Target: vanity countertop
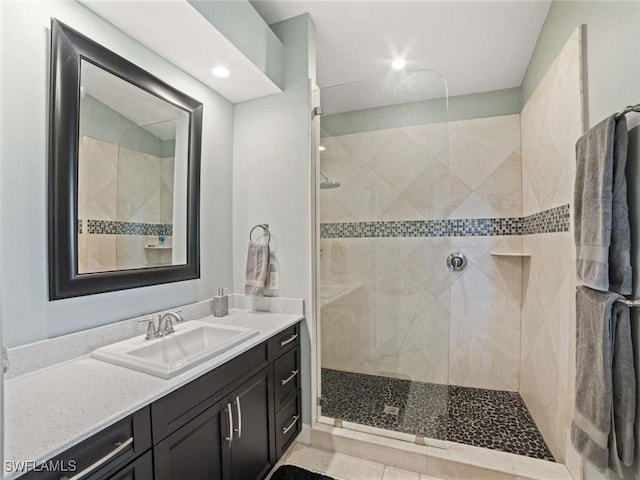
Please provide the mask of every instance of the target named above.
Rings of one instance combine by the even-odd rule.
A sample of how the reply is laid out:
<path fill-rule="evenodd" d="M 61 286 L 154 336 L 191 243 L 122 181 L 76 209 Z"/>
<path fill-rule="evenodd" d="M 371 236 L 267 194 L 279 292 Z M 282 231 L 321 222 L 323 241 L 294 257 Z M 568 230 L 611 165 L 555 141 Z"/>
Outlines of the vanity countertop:
<path fill-rule="evenodd" d="M 212 323 L 233 325 L 257 329 L 259 334 L 239 345 L 179 375 L 167 380 L 84 356 L 5 381 L 5 449 L 4 453 L 5 469 L 17 462 L 33 462 L 32 467 L 63 452 L 74 445 L 112 424 L 248 350 L 303 319 L 302 315 L 232 309 L 227 316 L 219 318 L 207 317 L 199 320 Z M 5 480 L 21 476 L 24 472 L 5 472 Z"/>

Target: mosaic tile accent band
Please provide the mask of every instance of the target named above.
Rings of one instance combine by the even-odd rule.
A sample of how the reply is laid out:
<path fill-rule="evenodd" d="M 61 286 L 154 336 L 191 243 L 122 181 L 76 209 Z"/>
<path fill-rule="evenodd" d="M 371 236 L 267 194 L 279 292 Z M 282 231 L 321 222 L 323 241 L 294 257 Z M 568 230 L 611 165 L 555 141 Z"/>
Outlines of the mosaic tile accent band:
<path fill-rule="evenodd" d="M 521 218 L 521 235 L 564 232 L 568 232 L 570 227 L 570 206 L 567 204 Z"/>
<path fill-rule="evenodd" d="M 105 234 L 128 235 L 161 235 L 172 236 L 173 224 L 140 223 L 134 222 L 113 221 L 103 220 L 93 220 L 89 219 L 86 226 L 88 234 Z M 82 224 L 79 222 L 79 233 L 82 233 Z"/>
<path fill-rule="evenodd" d="M 320 238 L 397 237 L 450 237 L 473 236 L 501 236 L 568 232 L 570 224 L 570 206 L 567 204 L 525 217 L 474 219 L 417 220 L 411 221 L 346 222 L 342 223 L 325 223 L 320 226 Z"/>

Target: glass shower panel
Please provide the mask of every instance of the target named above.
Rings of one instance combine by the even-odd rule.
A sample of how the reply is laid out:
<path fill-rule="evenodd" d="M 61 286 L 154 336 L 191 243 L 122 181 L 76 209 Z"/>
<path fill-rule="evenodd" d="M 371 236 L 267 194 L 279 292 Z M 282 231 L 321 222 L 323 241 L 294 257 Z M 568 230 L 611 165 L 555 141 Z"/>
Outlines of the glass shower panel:
<path fill-rule="evenodd" d="M 384 77 L 321 89 L 321 101 L 324 111 L 321 121 L 319 202 L 320 230 L 320 388 L 322 400 L 320 418 L 330 421 L 341 420 L 348 428 L 373 427 L 385 434 L 446 440 L 449 357 L 449 293 L 452 276 L 445 263 L 451 246 L 444 220 L 451 214 L 449 184 L 449 146 L 446 84 L 440 75 L 432 71 L 394 73 Z"/>

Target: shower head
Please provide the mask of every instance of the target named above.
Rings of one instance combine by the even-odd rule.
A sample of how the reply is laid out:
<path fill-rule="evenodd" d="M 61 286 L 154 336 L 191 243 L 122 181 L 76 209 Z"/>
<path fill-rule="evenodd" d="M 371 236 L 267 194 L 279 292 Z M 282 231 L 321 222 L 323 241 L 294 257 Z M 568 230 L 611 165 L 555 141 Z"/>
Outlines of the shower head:
<path fill-rule="evenodd" d="M 323 180 L 320 184 L 320 189 L 332 189 L 337 188 L 341 186 L 341 183 L 337 181 L 333 181 L 328 178 L 321 170 L 320 172 L 321 177 L 322 176 Z"/>
<path fill-rule="evenodd" d="M 336 181 L 330 181 L 326 182 L 321 182 L 320 184 L 320 188 L 323 189 L 332 189 L 337 188 L 341 186 L 341 183 Z"/>

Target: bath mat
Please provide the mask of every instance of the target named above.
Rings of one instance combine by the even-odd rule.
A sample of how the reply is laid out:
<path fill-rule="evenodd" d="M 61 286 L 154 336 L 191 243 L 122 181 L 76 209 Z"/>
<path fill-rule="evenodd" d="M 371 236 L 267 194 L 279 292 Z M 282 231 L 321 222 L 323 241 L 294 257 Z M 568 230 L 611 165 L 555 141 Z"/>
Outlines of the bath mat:
<path fill-rule="evenodd" d="M 271 480 L 335 480 L 333 478 L 309 471 L 299 467 L 291 465 L 281 465 L 274 473 L 271 478 Z"/>

